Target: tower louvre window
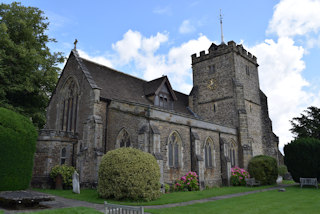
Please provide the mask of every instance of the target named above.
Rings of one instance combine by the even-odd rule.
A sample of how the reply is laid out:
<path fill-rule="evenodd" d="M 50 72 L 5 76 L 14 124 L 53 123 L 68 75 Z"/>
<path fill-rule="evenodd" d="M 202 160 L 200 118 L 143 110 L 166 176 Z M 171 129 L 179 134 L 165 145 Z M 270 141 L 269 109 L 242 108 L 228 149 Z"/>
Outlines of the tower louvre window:
<path fill-rule="evenodd" d="M 216 71 L 215 65 L 210 65 L 209 67 L 208 65 L 209 71 L 210 74 L 214 74 Z"/>
<path fill-rule="evenodd" d="M 250 75 L 250 70 L 248 65 L 246 65 L 245 69 L 246 67 L 246 73 L 249 77 Z"/>

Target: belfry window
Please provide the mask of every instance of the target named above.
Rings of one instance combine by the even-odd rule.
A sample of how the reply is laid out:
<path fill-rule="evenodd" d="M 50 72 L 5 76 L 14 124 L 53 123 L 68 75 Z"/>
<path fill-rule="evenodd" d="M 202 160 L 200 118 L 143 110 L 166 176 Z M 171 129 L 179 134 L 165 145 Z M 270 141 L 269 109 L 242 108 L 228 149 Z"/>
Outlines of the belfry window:
<path fill-rule="evenodd" d="M 180 159 L 181 153 L 181 139 L 177 132 L 173 132 L 169 137 L 168 150 L 168 159 L 169 167 L 173 167 L 176 168 L 180 167 L 181 163 Z"/>
<path fill-rule="evenodd" d="M 246 73 L 249 77 L 250 75 L 250 70 L 248 65 L 245 66 Z"/>
<path fill-rule="evenodd" d="M 215 65 L 211 65 L 208 67 L 209 71 L 210 74 L 214 74 L 216 71 Z"/>

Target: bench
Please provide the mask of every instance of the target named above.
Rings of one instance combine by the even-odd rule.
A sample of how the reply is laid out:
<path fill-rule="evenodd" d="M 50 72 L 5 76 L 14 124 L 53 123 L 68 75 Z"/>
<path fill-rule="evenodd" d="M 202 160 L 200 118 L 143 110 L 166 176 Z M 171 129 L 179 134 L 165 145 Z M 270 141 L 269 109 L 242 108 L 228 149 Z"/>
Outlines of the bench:
<path fill-rule="evenodd" d="M 131 206 L 121 205 L 115 204 L 111 204 L 106 202 L 106 201 L 104 202 L 105 206 L 105 214 L 139 214 L 144 214 L 144 209 L 141 205 L 141 207 Z"/>
<path fill-rule="evenodd" d="M 300 178 L 300 185 L 301 189 L 304 185 L 309 185 L 316 186 L 317 190 L 318 189 L 318 185 L 317 178 Z"/>
<path fill-rule="evenodd" d="M 260 181 L 256 181 L 255 178 L 245 178 L 246 184 L 247 187 L 248 185 L 252 187 L 253 186 L 260 186 Z"/>

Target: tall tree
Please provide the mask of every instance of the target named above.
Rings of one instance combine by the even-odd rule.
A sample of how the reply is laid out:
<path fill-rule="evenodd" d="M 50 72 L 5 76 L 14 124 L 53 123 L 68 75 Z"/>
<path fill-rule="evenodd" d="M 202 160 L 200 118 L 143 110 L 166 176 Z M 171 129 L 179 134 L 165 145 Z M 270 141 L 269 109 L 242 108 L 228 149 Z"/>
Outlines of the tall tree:
<path fill-rule="evenodd" d="M 296 117 L 294 118 L 290 121 L 293 128 L 289 129 L 296 137 L 297 138 L 308 138 L 308 137 L 320 139 L 320 109 L 316 107 L 312 106 L 310 106 L 301 115 L 300 117 Z"/>
<path fill-rule="evenodd" d="M 45 109 L 49 100 L 49 97 L 54 89 L 58 78 L 58 63 L 63 62 L 62 52 L 52 53 L 47 45 L 51 42 L 56 42 L 56 40 L 48 37 L 47 32 L 49 23 L 43 12 L 37 8 L 33 7 L 26 7 L 14 1 L 12 4 L 0 4 L 0 106 L 14 110 L 27 116 L 32 119 L 33 123 L 40 128 L 45 124 Z"/>

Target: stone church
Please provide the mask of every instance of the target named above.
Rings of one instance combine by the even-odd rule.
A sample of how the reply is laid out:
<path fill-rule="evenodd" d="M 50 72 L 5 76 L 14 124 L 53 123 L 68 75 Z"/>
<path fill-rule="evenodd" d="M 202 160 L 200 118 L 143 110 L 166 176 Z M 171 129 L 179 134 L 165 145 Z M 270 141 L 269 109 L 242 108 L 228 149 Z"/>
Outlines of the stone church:
<path fill-rule="evenodd" d="M 268 113 L 267 96 L 260 90 L 259 83 L 257 58 L 245 50 L 242 46 L 232 41 L 218 45 L 213 43 L 209 48 L 207 53 L 203 51 L 192 55 L 193 87 L 189 95 L 173 90 L 167 75 L 150 81 L 146 81 L 85 59 L 81 58 L 75 48 L 71 51 L 51 99 L 47 111 L 47 122 L 45 128 L 40 131 L 36 150 L 32 186 L 45 187 L 50 183 L 49 174 L 52 167 L 59 164 L 65 164 L 74 166 L 80 174 L 80 182 L 83 187 L 93 187 L 97 186 L 99 164 L 102 157 L 108 151 L 122 147 L 133 147 L 153 154 L 159 165 L 161 172 L 161 184 L 171 184 L 189 171 L 194 171 L 198 173 L 201 186 L 228 185 L 231 167 L 238 166 L 246 168 L 250 159 L 254 156 L 264 154 L 274 157 L 279 161 L 278 138 L 272 131 L 272 124 Z"/>

